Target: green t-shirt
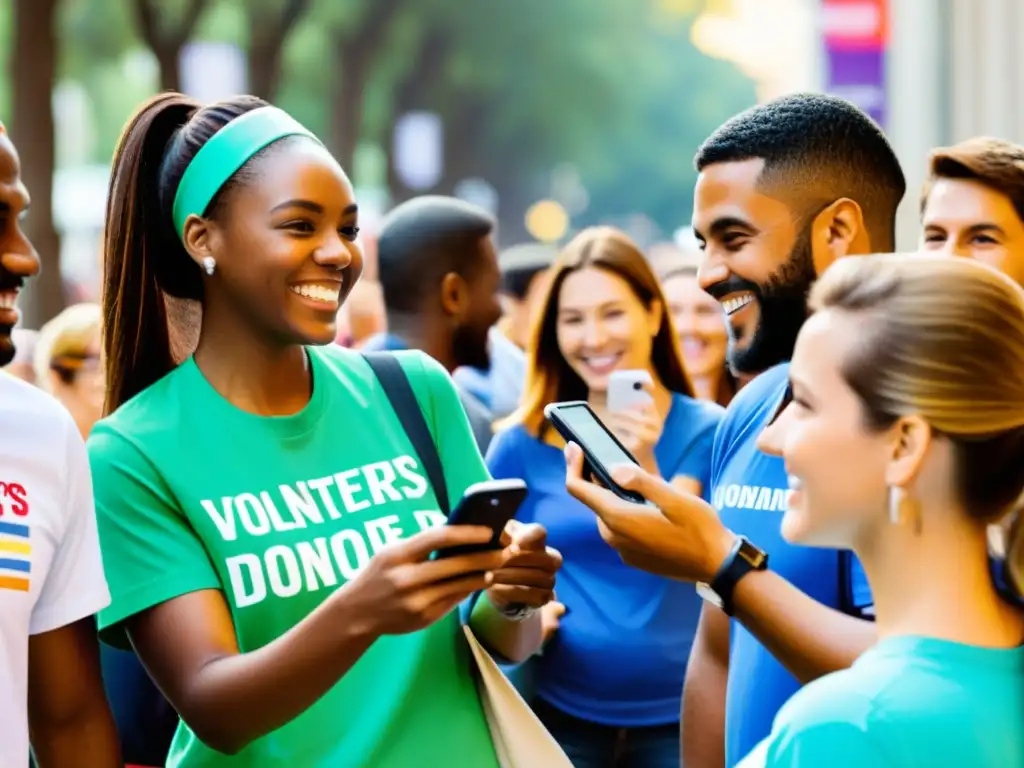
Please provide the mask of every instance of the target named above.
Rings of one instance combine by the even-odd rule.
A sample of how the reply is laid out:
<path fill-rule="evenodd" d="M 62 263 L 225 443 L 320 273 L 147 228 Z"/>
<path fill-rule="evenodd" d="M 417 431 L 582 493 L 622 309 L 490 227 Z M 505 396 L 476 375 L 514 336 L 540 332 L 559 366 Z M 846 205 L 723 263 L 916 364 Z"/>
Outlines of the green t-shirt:
<path fill-rule="evenodd" d="M 422 468 L 374 373 L 359 355 L 334 346 L 308 349 L 314 385 L 309 405 L 290 417 L 260 417 L 234 408 L 209 385 L 191 358 L 95 426 L 89 442 L 104 563 L 113 601 L 98 617 L 106 641 L 124 641 L 119 622 L 143 610 L 191 591 L 220 588 L 227 597 L 242 653 L 266 645 L 302 620 L 337 588 L 357 575 L 379 547 L 445 521 Z M 462 638 L 457 611 L 425 630 L 407 635 L 381 637 L 331 690 L 298 718 L 230 757 L 203 745 L 184 723 L 179 724 L 167 766 L 330 766 L 334 768 L 405 768 L 436 765 L 496 768 L 497 760 L 473 679 L 469 652 Z M 437 363 L 419 352 L 397 352 L 437 443 L 451 498 L 460 498 L 467 486 L 489 478 L 449 376 Z"/>

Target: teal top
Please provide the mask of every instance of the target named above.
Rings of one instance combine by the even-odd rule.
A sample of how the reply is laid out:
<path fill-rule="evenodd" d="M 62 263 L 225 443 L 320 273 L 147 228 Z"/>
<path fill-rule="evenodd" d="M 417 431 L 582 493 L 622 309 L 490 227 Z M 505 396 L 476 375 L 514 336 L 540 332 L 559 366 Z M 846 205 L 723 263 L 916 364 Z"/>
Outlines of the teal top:
<path fill-rule="evenodd" d="M 1024 766 L 1024 648 L 991 649 L 920 637 L 905 636 L 883 640 L 860 657 L 850 669 L 830 674 L 804 687 L 789 700 L 776 717 L 771 734 L 740 762 L 737 768 L 867 768 L 1006 768 Z"/>

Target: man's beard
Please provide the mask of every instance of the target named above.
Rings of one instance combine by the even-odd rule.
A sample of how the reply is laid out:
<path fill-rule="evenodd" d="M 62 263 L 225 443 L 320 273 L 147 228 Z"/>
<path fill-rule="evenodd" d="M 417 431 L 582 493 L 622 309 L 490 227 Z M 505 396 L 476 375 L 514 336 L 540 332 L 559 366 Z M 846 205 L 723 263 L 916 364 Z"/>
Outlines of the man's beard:
<path fill-rule="evenodd" d="M 13 341 L 11 337 L 13 328 L 6 325 L 0 325 L 0 368 L 4 367 L 14 360 L 16 350 Z"/>
<path fill-rule="evenodd" d="M 4 324 L 0 324 L 0 367 L 5 366 L 12 362 L 15 356 L 15 348 L 12 337 L 13 326 Z M 14 276 L 4 269 L 0 269 L 0 291 L 3 291 L 20 288 L 23 283 L 22 279 Z"/>
<path fill-rule="evenodd" d="M 798 237 L 785 264 L 781 267 L 762 285 L 735 277 L 712 287 L 712 295 L 719 297 L 742 291 L 748 291 L 754 294 L 759 310 L 757 325 L 749 342 L 744 348 L 738 347 L 734 329 L 727 323 L 729 334 L 729 346 L 727 358 L 730 368 L 737 375 L 755 375 L 783 362 L 791 360 L 798 334 L 808 315 L 808 294 L 816 276 L 814 270 L 811 248 L 811 233 L 809 225 Z"/>
<path fill-rule="evenodd" d="M 490 369 L 490 360 L 488 339 L 490 327 L 481 329 L 469 323 L 455 327 L 453 334 L 453 349 L 455 360 L 460 367 L 464 366 L 486 371 Z"/>

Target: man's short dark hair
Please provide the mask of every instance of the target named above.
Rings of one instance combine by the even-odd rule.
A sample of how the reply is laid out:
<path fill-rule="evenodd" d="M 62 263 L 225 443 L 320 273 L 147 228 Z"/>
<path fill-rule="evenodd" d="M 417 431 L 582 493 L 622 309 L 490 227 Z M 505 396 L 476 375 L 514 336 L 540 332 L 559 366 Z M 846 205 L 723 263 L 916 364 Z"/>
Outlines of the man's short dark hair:
<path fill-rule="evenodd" d="M 480 265 L 481 241 L 494 231 L 495 220 L 483 209 L 455 198 L 439 196 L 422 196 L 398 205 L 383 218 L 378 240 L 378 259 L 380 280 L 387 312 L 416 312 L 422 308 L 425 300 L 437 293 L 444 275 L 453 272 L 469 280 Z"/>
<path fill-rule="evenodd" d="M 975 181 L 1007 197 L 1013 205 L 1018 217 L 1024 222 L 1024 146 L 1000 139 L 988 137 L 975 137 L 949 147 L 937 148 L 929 156 L 929 177 L 925 182 L 920 203 L 922 215 L 935 180 L 942 178 Z"/>
<path fill-rule="evenodd" d="M 696 170 L 701 171 L 709 165 L 761 158 L 765 164 L 759 184 L 762 189 L 772 190 L 772 196 L 786 200 L 800 217 L 812 216 L 839 198 L 848 197 L 861 205 L 872 248 L 881 251 L 894 248 L 896 211 L 906 189 L 906 182 L 898 160 L 882 131 L 865 112 L 843 99 L 821 94 L 795 94 L 756 106 L 733 117 L 713 133 L 698 150 L 695 159 Z"/>

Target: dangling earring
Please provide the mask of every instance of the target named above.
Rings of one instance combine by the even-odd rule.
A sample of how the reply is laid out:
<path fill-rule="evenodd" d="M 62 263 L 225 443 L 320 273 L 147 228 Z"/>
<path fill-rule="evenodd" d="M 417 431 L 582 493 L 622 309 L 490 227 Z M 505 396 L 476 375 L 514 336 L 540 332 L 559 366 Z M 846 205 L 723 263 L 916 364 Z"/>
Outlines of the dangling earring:
<path fill-rule="evenodd" d="M 215 273 L 216 263 L 214 257 L 207 256 L 202 259 L 202 264 L 205 271 L 207 275 L 211 276 Z"/>
<path fill-rule="evenodd" d="M 909 523 L 912 527 L 915 534 L 919 534 L 921 529 L 921 518 L 916 504 L 909 496 L 902 486 L 889 486 L 889 522 L 894 525 L 904 525 Z"/>
<path fill-rule="evenodd" d="M 906 497 L 905 490 L 899 486 L 889 486 L 889 520 L 892 525 L 899 525 L 901 522 L 901 517 L 903 502 Z"/>

